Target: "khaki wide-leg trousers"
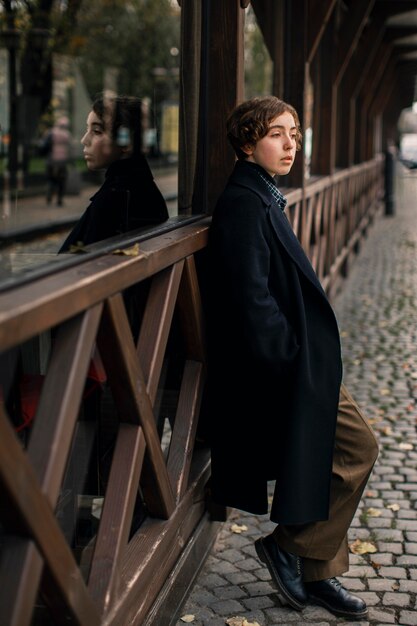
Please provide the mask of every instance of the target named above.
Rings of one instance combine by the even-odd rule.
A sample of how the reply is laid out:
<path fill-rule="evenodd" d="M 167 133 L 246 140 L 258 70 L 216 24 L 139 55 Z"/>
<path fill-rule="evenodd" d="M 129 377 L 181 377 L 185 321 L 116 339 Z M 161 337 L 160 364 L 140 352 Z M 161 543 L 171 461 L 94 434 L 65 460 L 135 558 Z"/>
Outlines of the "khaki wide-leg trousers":
<path fill-rule="evenodd" d="M 349 569 L 349 554 L 347 540 L 347 532 L 354 516 L 370 474 L 378 455 L 378 445 L 374 433 L 360 409 L 343 384 L 341 388 L 336 429 L 330 496 L 329 520 L 301 525 L 277 526 L 273 534 L 279 546 L 286 551 L 303 557 L 304 573 L 304 581 L 321 580 L 340 575 Z"/>

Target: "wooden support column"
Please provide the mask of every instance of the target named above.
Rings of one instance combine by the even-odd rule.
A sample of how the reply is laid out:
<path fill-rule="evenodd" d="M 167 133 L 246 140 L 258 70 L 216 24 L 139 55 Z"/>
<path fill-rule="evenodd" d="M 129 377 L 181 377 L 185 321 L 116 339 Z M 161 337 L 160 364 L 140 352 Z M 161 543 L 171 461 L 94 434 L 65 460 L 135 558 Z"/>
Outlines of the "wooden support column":
<path fill-rule="evenodd" d="M 371 13 L 375 0 L 352 0 L 347 14 L 343 14 L 339 6 L 327 29 L 320 47 L 321 57 L 320 75 L 321 83 L 319 106 L 322 118 L 324 110 L 326 121 L 321 120 L 319 143 L 313 151 L 312 173 L 325 174 L 333 173 L 336 166 L 336 150 L 338 145 L 337 122 L 342 117 L 339 113 L 338 94 L 340 84 Z"/>
<path fill-rule="evenodd" d="M 178 192 L 178 214 L 187 214 L 191 212 L 202 213 L 202 208 L 197 201 L 193 206 L 193 198 L 196 182 L 196 169 L 198 137 L 199 101 L 200 89 L 201 45 L 202 13 L 202 0 L 181 0 L 181 50 L 180 79 L 181 83 L 180 96 L 179 145 Z"/>
<path fill-rule="evenodd" d="M 360 141 L 358 158 L 359 162 L 365 161 L 369 157 L 367 148 L 368 144 L 368 128 L 369 124 L 368 115 L 373 96 L 383 76 L 392 53 L 392 45 L 383 44 L 379 49 L 370 67 L 361 90 L 360 116 L 359 123 L 359 133 Z"/>
<path fill-rule="evenodd" d="M 333 110 L 335 99 L 333 87 L 333 73 L 332 62 L 335 45 L 334 38 L 334 23 L 335 19 L 334 14 L 329 22 L 325 31 L 313 64 L 314 102 L 313 131 L 313 139 L 311 165 L 311 175 L 329 175 L 333 169 L 335 145 L 335 115 Z"/>
<path fill-rule="evenodd" d="M 364 37 L 360 41 L 343 77 L 340 87 L 340 117 L 338 129 L 338 137 L 337 166 L 343 168 L 354 165 L 355 143 L 357 138 L 356 131 L 357 122 L 356 115 L 358 94 L 363 85 L 373 60 L 381 43 L 385 30 L 384 23 L 386 18 L 382 15 L 372 16 L 372 20 L 364 33 Z"/>
<path fill-rule="evenodd" d="M 374 155 L 382 150 L 382 114 L 393 90 L 398 87 L 397 78 L 397 73 L 398 69 L 393 58 L 391 58 L 383 77 L 374 93 L 374 98 L 369 108 L 367 142 L 367 152 L 366 150 L 367 159 L 371 159 Z"/>
<path fill-rule="evenodd" d="M 283 99 L 296 109 L 300 119 L 301 126 L 304 127 L 305 117 L 306 73 L 307 66 L 306 59 L 306 26 L 308 13 L 307 8 L 308 0 L 285 0 L 285 7 L 284 18 L 285 22 L 284 35 L 284 58 L 286 71 L 284 77 L 284 86 Z M 305 167 L 303 153 L 299 153 L 290 174 L 280 179 L 280 185 L 287 187 L 304 187 Z"/>
<path fill-rule="evenodd" d="M 199 129 L 198 164 L 199 178 L 203 177 L 204 182 L 202 190 L 201 204 L 205 212 L 211 213 L 233 167 L 235 156 L 226 139 L 226 120 L 230 112 L 244 98 L 244 65 L 243 61 L 244 3 L 237 0 L 229 0 L 225 2 L 203 0 L 203 65 L 201 79 L 202 86 Z"/>

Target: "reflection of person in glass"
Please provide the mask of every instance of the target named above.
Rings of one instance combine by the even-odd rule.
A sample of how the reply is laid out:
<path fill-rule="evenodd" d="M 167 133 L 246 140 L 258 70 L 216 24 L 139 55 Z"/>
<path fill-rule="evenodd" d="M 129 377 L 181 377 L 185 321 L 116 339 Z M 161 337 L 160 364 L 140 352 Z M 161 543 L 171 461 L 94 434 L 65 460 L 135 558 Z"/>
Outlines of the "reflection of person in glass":
<path fill-rule="evenodd" d="M 100 97 L 93 104 L 87 119 L 87 130 L 81 140 L 85 159 L 88 169 L 94 171 L 106 169 L 105 181 L 98 191 L 92 196 L 90 204 L 61 247 L 60 252 L 67 252 L 72 245 L 87 245 L 135 229 L 164 221 L 169 217 L 165 201 L 153 178 L 152 173 L 145 157 L 141 150 L 142 137 L 141 100 L 132 96 Z"/>
<path fill-rule="evenodd" d="M 43 142 L 46 147 L 47 151 L 47 203 L 51 204 L 54 194 L 56 197 L 58 206 L 62 206 L 68 172 L 68 163 L 72 156 L 72 138 L 69 129 L 69 119 L 64 116 L 59 118 L 52 128 L 47 134 Z"/>

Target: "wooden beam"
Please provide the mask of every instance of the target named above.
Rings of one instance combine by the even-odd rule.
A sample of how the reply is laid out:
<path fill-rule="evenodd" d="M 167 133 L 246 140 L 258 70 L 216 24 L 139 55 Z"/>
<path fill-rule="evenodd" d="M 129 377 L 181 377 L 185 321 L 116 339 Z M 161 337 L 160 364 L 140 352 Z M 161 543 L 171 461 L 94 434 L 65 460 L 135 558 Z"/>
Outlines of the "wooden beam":
<path fill-rule="evenodd" d="M 68 614 L 75 624 L 97 626 L 100 622 L 98 612 L 88 593 L 79 568 L 56 520 L 48 498 L 43 494 L 37 477 L 1 406 L 0 407 L 0 486 L 2 497 L 1 522 L 11 532 L 24 530 L 27 536 L 33 539 L 44 561 L 47 575 L 55 591 L 56 604 L 61 605 L 63 621 Z M 3 624 L 8 623 L 1 617 Z"/>
<path fill-rule="evenodd" d="M 148 488 L 145 498 L 150 511 L 156 516 L 166 519 L 170 516 L 175 507 L 175 502 L 161 447 L 155 419 L 153 414 L 151 401 L 147 392 L 143 371 L 137 357 L 135 346 L 121 295 L 119 293 L 106 301 L 97 340 L 99 350 L 102 357 L 119 416 L 119 421 L 138 425 L 142 427 L 146 442 L 146 451 L 150 469 Z"/>
<path fill-rule="evenodd" d="M 287 70 L 284 77 L 284 88 L 283 99 L 293 105 L 299 116 L 302 127 L 304 128 L 306 107 L 305 99 L 306 95 L 306 73 L 308 69 L 306 62 L 306 33 L 307 11 L 307 0 L 285 0 L 284 56 Z M 282 185 L 290 187 L 304 187 L 305 167 L 302 151 L 296 159 L 290 174 L 282 178 Z"/>
<path fill-rule="evenodd" d="M 314 69 L 314 91 L 315 95 L 313 133 L 313 151 L 311 165 L 311 175 L 328 175 L 333 173 L 335 165 L 337 87 L 336 89 L 333 84 L 333 71 L 332 62 L 335 43 L 334 37 L 335 19 L 334 14 L 325 32 L 313 63 Z"/>
<path fill-rule="evenodd" d="M 357 132 L 356 105 L 357 95 L 363 84 L 379 47 L 384 36 L 384 28 L 385 18 L 380 15 L 373 15 L 370 23 L 366 28 L 356 50 L 352 56 L 339 87 L 340 95 L 339 99 L 340 107 L 338 125 L 338 146 L 337 163 L 338 167 L 348 167 L 354 164 L 355 145 L 357 140 Z"/>
<path fill-rule="evenodd" d="M 340 83 L 347 66 L 361 36 L 373 7 L 375 0 L 369 0 L 365 2 L 362 0 L 353 0 L 350 4 L 349 11 L 340 29 L 340 37 L 337 47 L 337 56 L 334 74 L 334 80 L 336 87 Z"/>
<path fill-rule="evenodd" d="M 371 101 L 379 83 L 382 79 L 384 73 L 392 53 L 392 45 L 388 44 L 383 44 L 378 51 L 373 62 L 368 70 L 368 75 L 367 82 L 362 86 L 360 108 L 360 135 L 359 158 L 360 161 L 367 159 L 367 154 L 368 134 L 367 130 L 368 120 L 368 112 Z"/>
<path fill-rule="evenodd" d="M 52 354 L 36 413 L 27 454 L 43 492 L 47 498 L 53 510 L 56 506 L 71 445 L 87 371 L 102 309 L 101 304 L 61 325 L 54 342 Z M 30 540 L 20 540 L 20 547 L 8 542 L 4 548 L 0 578 L 4 579 L 0 612 L 5 624 L 26 624 L 27 612 L 31 611 L 37 595 L 43 567 L 43 562 L 39 553 Z M 3 570 L 7 566 L 6 576 Z"/>
<path fill-rule="evenodd" d="M 206 157 L 207 195 L 207 200 L 206 204 L 207 212 L 211 213 L 233 167 L 235 157 L 232 149 L 228 144 L 226 136 L 226 119 L 232 110 L 244 97 L 244 53 L 243 44 L 244 22 L 244 10 L 241 6 L 239 0 L 229 0 L 225 2 L 212 2 L 205 0 L 207 22 L 208 26 L 207 41 L 204 43 L 208 60 L 208 73 L 205 85 L 206 116 L 200 118 L 200 122 L 204 127 L 208 150 Z"/>
<path fill-rule="evenodd" d="M 306 63 L 311 63 L 316 53 L 321 40 L 333 11 L 338 0 L 310 0 L 307 8 L 308 12 L 307 33 Z"/>
<path fill-rule="evenodd" d="M 147 390 L 152 404 L 154 404 L 171 324 L 184 265 L 184 260 L 164 270 L 153 277 L 137 345 L 137 355 L 142 367 L 147 386 Z"/>

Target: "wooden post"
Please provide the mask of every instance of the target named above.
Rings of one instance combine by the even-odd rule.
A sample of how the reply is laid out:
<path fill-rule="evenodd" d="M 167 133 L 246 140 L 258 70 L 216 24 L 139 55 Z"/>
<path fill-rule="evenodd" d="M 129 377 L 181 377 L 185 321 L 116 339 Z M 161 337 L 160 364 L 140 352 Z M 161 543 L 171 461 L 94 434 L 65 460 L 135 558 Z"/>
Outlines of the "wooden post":
<path fill-rule="evenodd" d="M 284 77 L 284 84 L 283 99 L 296 109 L 300 119 L 301 126 L 304 127 L 305 117 L 306 76 L 308 72 L 308 65 L 306 61 L 306 25 L 308 12 L 307 7 L 307 0 L 285 0 L 284 23 L 284 59 L 286 70 Z M 287 187 L 303 187 L 305 175 L 305 161 L 301 152 L 296 159 L 290 174 L 280 179 L 280 185 Z"/>
<path fill-rule="evenodd" d="M 205 25 L 203 36 L 203 67 L 201 79 L 202 86 L 200 112 L 200 139 L 198 149 L 199 172 L 203 179 L 204 195 L 202 202 L 205 212 L 212 213 L 218 197 L 225 185 L 235 160 L 233 150 L 229 147 L 226 136 L 226 120 L 230 112 L 244 97 L 243 37 L 244 25 L 244 11 L 239 0 L 228 0 L 228 2 L 203 0 L 203 21 Z"/>

